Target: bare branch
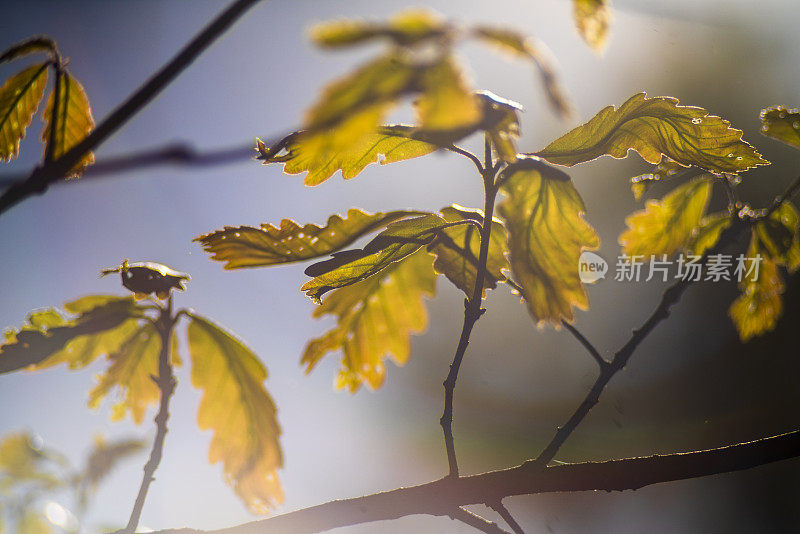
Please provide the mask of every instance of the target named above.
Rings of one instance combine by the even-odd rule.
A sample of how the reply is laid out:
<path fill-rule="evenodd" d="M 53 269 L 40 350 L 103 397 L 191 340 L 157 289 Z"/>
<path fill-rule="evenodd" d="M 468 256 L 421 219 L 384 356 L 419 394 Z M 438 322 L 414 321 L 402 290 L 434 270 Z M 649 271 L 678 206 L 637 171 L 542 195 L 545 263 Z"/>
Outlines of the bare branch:
<path fill-rule="evenodd" d="M 522 528 L 510 512 L 500 500 L 496 502 L 491 504 L 491 508 L 497 512 L 509 526 L 515 534 L 525 534 Z"/>
<path fill-rule="evenodd" d="M 673 454 L 574 464 L 566 464 L 542 468 L 533 460 L 513 468 L 458 478 L 447 477 L 425 484 L 349 499 L 338 500 L 273 517 L 219 530 L 201 531 L 190 529 L 163 530 L 153 534 L 283 534 L 289 532 L 296 534 L 320 532 L 342 527 L 421 514 L 447 517 L 456 507 L 498 501 L 510 496 L 546 493 L 600 490 L 611 491 L 635 490 L 652 484 L 689 479 L 747 469 L 786 459 L 800 457 L 800 429 L 784 434 L 715 449 Z"/>
<path fill-rule="evenodd" d="M 479 530 L 488 534 L 511 534 L 499 527 L 496 523 L 489 521 L 482 517 L 470 511 L 463 508 L 456 508 L 455 512 L 451 512 L 450 516 L 452 519 L 460 521 Z"/>
<path fill-rule="evenodd" d="M 570 323 L 562 319 L 562 325 L 582 344 L 599 365 L 602 370 L 611 364 L 611 363 L 604 359 L 597 349 L 593 345 L 577 328 Z"/>
<path fill-rule="evenodd" d="M 444 409 L 440 421 L 444 438 L 450 477 L 459 477 L 459 472 L 452 430 L 454 391 L 460 366 L 467 348 L 473 327 L 484 311 L 481 307 L 482 302 L 484 281 L 487 275 L 488 253 L 491 235 L 493 211 L 498 188 L 494 185 L 495 171 L 492 167 L 491 160 L 491 148 L 487 142 L 487 149 L 486 164 L 483 168 L 482 177 L 484 184 L 485 203 L 484 208 L 484 217 L 480 234 L 480 245 L 475 284 L 472 296 L 465 301 L 464 319 L 461 333 L 457 348 L 447 376 L 443 384 L 445 391 Z"/>
<path fill-rule="evenodd" d="M 168 63 L 162 68 L 107 117 L 79 143 L 58 159 L 38 167 L 22 182 L 16 183 L 4 191 L 0 197 L 0 213 L 4 212 L 30 195 L 43 193 L 54 182 L 63 178 L 85 154 L 95 149 L 149 103 L 154 98 L 216 40 L 258 0 L 237 0 L 226 9 L 193 39 Z"/>

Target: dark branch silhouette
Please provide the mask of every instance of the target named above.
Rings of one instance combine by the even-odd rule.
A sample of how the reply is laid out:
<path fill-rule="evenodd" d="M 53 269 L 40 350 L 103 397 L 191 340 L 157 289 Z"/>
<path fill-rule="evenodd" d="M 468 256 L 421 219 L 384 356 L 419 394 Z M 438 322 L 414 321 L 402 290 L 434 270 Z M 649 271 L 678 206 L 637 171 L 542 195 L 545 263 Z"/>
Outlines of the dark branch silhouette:
<path fill-rule="evenodd" d="M 97 126 L 89 135 L 58 159 L 51 161 L 46 161 L 44 165 L 36 167 L 24 181 L 15 183 L 4 191 L 0 197 L 0 214 L 29 196 L 45 192 L 52 183 L 62 179 L 85 154 L 95 149 L 149 103 L 154 98 L 216 40 L 258 0 L 237 0 L 227 8 L 181 50 L 175 57 L 139 88 Z"/>
<path fill-rule="evenodd" d="M 349 499 L 338 500 L 273 517 L 219 530 L 205 531 L 184 528 L 158 531 L 153 534 L 282 534 L 289 532 L 296 534 L 320 532 L 336 528 L 421 514 L 436 516 L 450 516 L 455 508 L 466 505 L 490 503 L 512 496 L 544 493 L 600 490 L 609 491 L 635 490 L 653 484 L 690 479 L 748 469 L 800 456 L 800 429 L 789 433 L 719 448 L 691 452 L 552 466 L 541 468 L 534 459 L 514 468 L 457 478 L 448 477 L 425 484 Z"/>

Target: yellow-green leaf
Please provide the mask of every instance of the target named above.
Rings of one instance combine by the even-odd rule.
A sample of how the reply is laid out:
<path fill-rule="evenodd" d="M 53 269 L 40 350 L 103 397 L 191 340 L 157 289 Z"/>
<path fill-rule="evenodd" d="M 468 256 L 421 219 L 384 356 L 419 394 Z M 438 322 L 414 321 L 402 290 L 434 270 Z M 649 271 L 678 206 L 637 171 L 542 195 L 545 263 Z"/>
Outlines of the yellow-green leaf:
<path fill-rule="evenodd" d="M 723 231 L 730 226 L 732 222 L 731 215 L 726 212 L 720 212 L 702 218 L 692 234 L 686 248 L 694 255 L 701 256 L 717 244 Z"/>
<path fill-rule="evenodd" d="M 324 133 L 316 134 L 302 131 L 291 134 L 272 147 L 268 147 L 258 140 L 259 159 L 263 160 L 265 164 L 277 162 L 284 163 L 284 172 L 291 174 L 307 173 L 304 183 L 309 186 L 321 184 L 333 175 L 336 171 L 341 170 L 344 179 L 354 178 L 368 165 L 374 163 L 386 164 L 411 159 L 431 153 L 437 149 L 435 145 L 413 139 L 413 127 L 396 125 L 382 127 L 377 131 L 363 135 L 353 144 L 343 149 L 332 149 L 333 144 L 321 138 L 331 135 Z"/>
<path fill-rule="evenodd" d="M 358 44 L 378 38 L 386 38 L 400 45 L 413 45 L 429 39 L 441 36 L 448 29 L 440 17 L 428 10 L 413 9 L 404 11 L 389 19 L 388 23 L 382 24 L 359 20 L 342 19 L 323 23 L 312 28 L 310 33 L 312 41 L 320 47 L 334 48 Z"/>
<path fill-rule="evenodd" d="M 222 328 L 192 313 L 187 336 L 192 365 L 192 384 L 203 391 L 198 412 L 198 423 L 201 429 L 213 431 L 209 454 L 209 463 L 223 462 L 224 478 L 253 513 L 267 513 L 284 499 L 277 473 L 283 462 L 279 439 L 281 431 L 276 416 L 276 408 L 263 383 L 267 377 L 266 369 L 256 356 L 240 341 Z"/>
<path fill-rule="evenodd" d="M 474 34 L 479 38 L 514 56 L 522 58 L 533 63 L 538 72 L 546 95 L 551 106 L 556 113 L 563 118 L 571 116 L 573 111 L 572 106 L 566 92 L 560 84 L 551 55 L 544 44 L 527 37 L 515 31 L 504 28 L 485 26 L 479 26 L 474 29 Z"/>
<path fill-rule="evenodd" d="M 145 441 L 138 439 L 121 439 L 109 442 L 100 435 L 95 437 L 93 446 L 87 458 L 85 467 L 78 477 L 78 498 L 81 507 L 85 508 L 89 495 L 94 493 L 100 483 L 124 460 L 144 450 L 146 446 Z"/>
<path fill-rule="evenodd" d="M 375 275 L 393 263 L 400 261 L 434 240 L 438 233 L 447 223 L 443 218 L 435 214 L 428 214 L 421 217 L 399 221 L 391 224 L 362 249 L 352 250 L 334 253 L 331 259 L 313 264 L 306 269 L 305 273 L 313 278 L 301 287 L 314 302 L 319 302 L 323 294 L 334 289 L 354 284 Z"/>
<path fill-rule="evenodd" d="M 347 388 L 352 392 L 356 392 L 363 383 L 376 390 L 384 383 L 386 371 L 384 360 L 390 355 L 397 365 L 404 365 L 410 357 L 409 334 L 422 332 L 426 328 L 427 320 L 425 308 L 422 301 L 424 296 L 432 297 L 435 293 L 436 275 L 432 266 L 433 257 L 426 250 L 419 250 L 401 262 L 393 263 L 378 276 L 372 277 L 352 285 L 334 290 L 314 312 L 313 316 L 318 318 L 328 314 L 336 317 L 337 325 L 321 337 L 311 340 L 306 347 L 301 361 L 306 367 L 306 373 L 310 372 L 328 352 L 342 350 L 341 367 L 335 380 L 336 388 Z"/>
<path fill-rule="evenodd" d="M 108 356 L 110 364 L 107 370 L 98 378 L 98 382 L 89 395 L 89 406 L 96 409 L 102 400 L 113 392 L 118 402 L 112 408 L 112 421 L 122 420 L 129 411 L 135 424 L 141 424 L 149 406 L 157 403 L 160 397 L 160 390 L 151 377 L 158 377 L 159 357 L 162 345 L 160 335 L 154 326 L 148 322 L 141 327 L 114 352 Z"/>
<path fill-rule="evenodd" d="M 34 438 L 28 432 L 19 432 L 6 435 L 0 442 L 0 478 L 11 477 L 17 481 L 34 479 L 40 476 L 41 463 L 44 458 L 38 448 L 33 446 Z"/>
<path fill-rule="evenodd" d="M 53 530 L 44 516 L 39 514 L 36 510 L 30 508 L 25 510 L 17 522 L 17 534 L 52 534 Z"/>
<path fill-rule="evenodd" d="M 27 323 L 18 330 L 6 330 L 5 341 L 0 347 L 0 374 L 26 368 L 30 370 L 47 368 L 64 362 L 72 369 L 82 368 L 104 354 L 112 354 L 135 331 L 144 311 L 128 297 L 98 295 L 79 299 L 64 306 L 67 314 L 52 308 L 31 313 Z"/>
<path fill-rule="evenodd" d="M 504 169 L 502 191 L 507 197 L 498 208 L 508 230 L 511 269 L 516 280 L 523 288 L 523 296 L 530 312 L 536 321 L 559 325 L 562 320 L 572 321 L 573 317 L 573 306 L 583 309 L 588 308 L 588 297 L 579 276 L 578 263 L 582 251 L 599 248 L 599 239 L 593 228 L 582 218 L 586 207 L 568 175 L 533 157 L 525 157 Z"/>
<path fill-rule="evenodd" d="M 551 163 L 570 166 L 591 160 L 603 155 L 609 155 L 617 159 L 626 157 L 629 150 L 636 150 L 648 163 L 657 164 L 664 155 L 686 166 L 695 165 L 715 173 L 736 173 L 758 165 L 769 164 L 752 146 L 742 140 L 742 131 L 730 127 L 730 122 L 710 114 L 703 108 L 678 105 L 677 99 L 670 97 L 646 98 L 645 93 L 636 93 L 617 109 L 612 106 L 606 107 L 585 124 L 579 126 L 553 142 L 537 154 Z"/>
<path fill-rule="evenodd" d="M 421 94 L 415 104 L 419 124 L 422 130 L 433 133 L 464 128 L 479 123 L 482 118 L 482 107 L 480 101 L 470 89 L 462 71 L 451 56 L 446 56 L 424 70 L 420 80 L 421 88 Z"/>
<path fill-rule="evenodd" d="M 47 75 L 48 63 L 42 63 L 27 68 L 8 79 L 0 89 L 0 161 L 8 161 L 18 155 L 20 141 L 23 139 L 42 98 L 47 81 Z"/>
<path fill-rule="evenodd" d="M 755 226 L 755 233 L 762 246 L 762 250 L 780 265 L 784 265 L 792 273 L 800 266 L 800 214 L 790 201 L 784 200 L 767 218 L 758 222 Z"/>
<path fill-rule="evenodd" d="M 442 230 L 430 250 L 436 257 L 434 267 L 437 272 L 444 275 L 468 296 L 472 296 L 476 280 L 480 243 L 480 230 L 472 225 L 459 225 Z M 495 288 L 498 281 L 506 280 L 501 271 L 509 267 L 505 254 L 507 250 L 507 231 L 499 219 L 493 219 L 487 261 L 487 274 L 484 281 L 484 290 Z M 476 210 L 454 205 L 441 210 L 442 218 L 449 223 L 468 219 L 483 223 L 483 210 Z"/>
<path fill-rule="evenodd" d="M 797 109 L 788 109 L 782 106 L 777 106 L 761 110 L 762 134 L 766 136 L 783 142 L 796 148 L 800 148 L 800 111 Z"/>
<path fill-rule="evenodd" d="M 576 26 L 582 38 L 591 48 L 597 52 L 601 51 L 606 47 L 611 17 L 610 4 L 609 0 L 573 0 L 573 16 L 575 20 Z"/>
<path fill-rule="evenodd" d="M 781 296 L 784 290 L 784 285 L 778 266 L 778 262 L 771 258 L 761 249 L 757 235 L 754 232 L 747 254 L 747 258 L 756 258 L 758 254 L 762 258 L 757 273 L 755 269 L 750 275 L 745 277 L 739 285 L 742 293 L 731 305 L 728 312 L 739 334 L 741 341 L 745 342 L 754 337 L 765 333 L 774 329 L 782 313 L 782 301 Z"/>
<path fill-rule="evenodd" d="M 354 208 L 349 210 L 344 218 L 338 215 L 332 215 L 323 227 L 310 223 L 302 226 L 290 219 L 283 219 L 278 227 L 265 223 L 258 227 L 247 226 L 229 227 L 195 238 L 203 247 L 206 252 L 212 254 L 211 259 L 226 262 L 224 269 L 235 269 L 249 267 L 258 267 L 303 261 L 326 255 L 344 248 L 363 236 L 402 218 L 422 214 L 418 212 L 398 210 L 385 213 L 370 214 Z"/>
<path fill-rule="evenodd" d="M 709 179 L 700 178 L 686 183 L 678 187 L 659 200 L 648 200 L 645 205 L 645 209 L 637 211 L 627 217 L 625 221 L 628 228 L 620 235 L 619 240 L 623 253 L 630 256 L 670 255 L 687 246 L 696 228 L 700 226 L 711 193 L 711 183 Z"/>
<path fill-rule="evenodd" d="M 89 101 L 81 84 L 69 73 L 65 71 L 61 75 L 56 84 L 56 88 L 49 97 L 43 117 L 45 125 L 42 135 L 42 140 L 45 144 L 45 154 L 54 160 L 59 158 L 84 139 L 94 127 L 94 122 Z M 94 162 L 94 153 L 88 152 L 70 171 L 68 177 L 78 177 L 86 167 Z M 55 105 L 57 112 L 54 117 L 53 110 Z"/>
<path fill-rule="evenodd" d="M 45 52 L 52 53 L 57 49 L 54 41 L 48 37 L 44 36 L 36 36 L 17 43 L 9 48 L 0 55 L 0 63 L 8 62 L 26 55 L 38 52 Z"/>

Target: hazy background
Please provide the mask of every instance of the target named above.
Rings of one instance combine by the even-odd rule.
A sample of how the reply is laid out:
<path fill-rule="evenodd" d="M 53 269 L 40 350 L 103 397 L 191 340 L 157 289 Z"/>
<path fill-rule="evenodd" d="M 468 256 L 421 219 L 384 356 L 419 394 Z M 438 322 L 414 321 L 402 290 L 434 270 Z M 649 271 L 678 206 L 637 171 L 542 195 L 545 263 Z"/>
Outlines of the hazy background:
<path fill-rule="evenodd" d="M 451 154 L 434 156 L 368 170 L 347 183 L 339 175 L 317 188 L 304 188 L 302 178 L 248 161 L 209 170 L 160 168 L 54 188 L 41 198 L 30 198 L 0 217 L 0 327 L 19 325 L 31 309 L 60 304 L 88 293 L 122 293 L 116 278 L 98 279 L 99 270 L 127 258 L 162 262 L 193 275 L 187 291 L 175 300 L 233 329 L 263 359 L 271 375 L 266 385 L 278 404 L 286 463 L 281 475 L 288 511 L 329 500 L 428 481 L 446 473 L 440 426 L 443 381 L 459 334 L 463 296 L 441 278 L 436 300 L 429 303 L 429 329 L 414 340 L 411 362 L 402 369 L 390 364 L 384 388 L 351 395 L 331 388 L 339 357 L 333 354 L 308 377 L 298 365 L 305 342 L 332 324 L 309 318 L 314 305 L 299 291 L 304 265 L 226 272 L 190 239 L 222 226 L 292 219 L 322 224 L 329 214 L 355 206 L 371 211 L 411 207 L 435 210 L 452 202 L 479 207 L 483 190 L 471 164 Z M 674 96 L 731 120 L 774 165 L 745 175 L 741 195 L 763 206 L 798 173 L 798 152 L 759 136 L 758 110 L 772 104 L 800 105 L 799 4 L 789 1 L 616 1 L 609 48 L 598 58 L 575 33 L 568 0 L 493 2 L 419 2 L 461 22 L 505 24 L 544 40 L 558 59 L 564 83 L 578 105 L 580 122 L 639 91 Z M 796 278 L 786 296 L 787 311 L 774 338 L 740 346 L 725 313 L 736 292 L 733 284 L 704 284 L 691 288 L 670 319 L 649 337 L 556 459 L 572 461 L 691 450 L 742 441 L 799 427 L 797 355 L 798 294 Z M 244 145 L 295 127 L 321 86 L 375 51 L 371 46 L 339 53 L 315 51 L 304 36 L 309 24 L 338 16 L 385 17 L 409 4 L 397 1 L 274 1 L 259 5 L 97 152 L 97 160 L 179 140 L 202 149 Z M 502 287 L 489 296 L 486 316 L 478 323 L 459 378 L 455 407 L 455 437 L 463 474 L 514 465 L 537 454 L 578 403 L 595 377 L 596 366 L 568 333 L 536 330 L 517 298 Z M 785 532 L 800 529 L 800 462 L 793 460 L 741 473 L 650 487 L 631 493 L 524 496 L 507 501 L 528 533 L 622 533 Z M 96 119 L 101 119 L 211 19 L 228 2 L 3 2 L 0 20 L 0 49 L 38 32 L 53 35 L 89 94 Z M 209 434 L 198 431 L 194 420 L 199 399 L 185 368 L 179 370 L 165 455 L 142 516 L 142 525 L 155 529 L 183 526 L 211 529 L 253 520 L 222 480 L 220 465 L 207 465 Z M 95 434 L 152 436 L 151 415 L 143 426 L 109 422 L 108 404 L 96 412 L 86 409 L 87 393 L 105 361 L 77 374 L 61 370 L 0 376 L 0 434 L 29 428 L 79 462 Z M 576 123 L 562 124 L 550 113 L 529 65 L 505 60 L 473 44 L 461 49 L 476 85 L 524 103 L 522 150 L 537 150 Z M 648 168 L 637 155 L 620 162 L 606 158 L 571 171 L 603 243 L 599 254 L 614 262 L 625 215 L 636 209 L 627 180 Z M 577 316 L 577 325 L 609 357 L 654 307 L 664 286 L 658 283 L 621 284 L 608 279 L 588 289 L 593 309 Z M 120 468 L 102 488 L 87 523 L 121 526 L 127 522 L 146 454 Z M 448 519 L 417 517 L 344 530 L 348 532 L 470 532 Z M 40 122 L 36 119 L 17 161 L 0 172 L 25 171 L 40 158 Z M 21 66 L 0 66 L 3 80 Z"/>

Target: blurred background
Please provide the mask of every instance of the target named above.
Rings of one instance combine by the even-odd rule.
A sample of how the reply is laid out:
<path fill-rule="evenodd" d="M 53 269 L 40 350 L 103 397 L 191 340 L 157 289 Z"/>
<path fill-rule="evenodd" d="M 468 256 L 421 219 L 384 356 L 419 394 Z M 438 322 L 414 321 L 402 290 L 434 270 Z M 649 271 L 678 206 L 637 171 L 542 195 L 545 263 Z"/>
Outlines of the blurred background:
<path fill-rule="evenodd" d="M 249 160 L 210 169 L 159 168 L 55 187 L 42 197 L 28 199 L 0 218 L 0 327 L 20 326 L 29 311 L 94 293 L 124 293 L 116 278 L 98 279 L 99 270 L 127 259 L 158 261 L 192 274 L 187 293 L 177 295 L 176 305 L 193 308 L 236 332 L 263 360 L 271 374 L 266 385 L 278 404 L 286 466 L 280 474 L 287 497 L 282 511 L 439 478 L 447 471 L 439 424 L 445 376 L 460 332 L 463 295 L 441 278 L 436 299 L 428 303 L 429 329 L 413 340 L 411 361 L 402 369 L 390 364 L 384 388 L 351 395 L 331 387 L 340 357 L 332 354 L 308 377 L 298 363 L 306 341 L 324 332 L 333 323 L 309 318 L 314 305 L 300 291 L 304 265 L 225 272 L 191 238 L 226 225 L 278 222 L 281 218 L 320 223 L 352 206 L 372 211 L 411 207 L 434 210 L 451 203 L 480 207 L 482 187 L 470 163 L 454 155 L 436 155 L 383 167 L 373 166 L 347 183 L 338 175 L 315 189 L 302 186 L 302 179 Z M 475 44 L 460 49 L 476 86 L 523 103 L 521 150 L 533 152 L 609 104 L 618 105 L 635 92 L 673 96 L 730 120 L 774 165 L 745 174 L 740 195 L 763 207 L 799 173 L 798 152 L 759 135 L 759 109 L 772 105 L 800 106 L 799 3 L 778 0 L 616 1 L 609 45 L 603 56 L 595 55 L 575 33 L 568 0 L 453 2 L 441 0 L 423 4 L 461 22 L 508 25 L 545 41 L 559 62 L 559 72 L 579 111 L 574 123 L 561 123 L 550 111 L 529 64 L 511 61 Z M 773 336 L 741 345 L 725 313 L 737 290 L 732 282 L 692 286 L 671 316 L 646 341 L 556 458 L 561 461 L 595 460 L 714 447 L 793 430 L 800 425 L 797 334 L 800 305 L 797 277 L 788 281 L 785 314 Z M 345 52 L 322 52 L 311 47 L 305 35 L 310 24 L 345 15 L 384 18 L 409 5 L 400 1 L 303 1 L 261 3 L 96 153 L 97 160 L 181 140 L 203 150 L 247 145 L 258 135 L 268 139 L 296 127 L 321 86 L 375 52 L 371 45 Z M 502 286 L 490 294 L 462 367 L 455 400 L 455 436 L 463 474 L 515 465 L 537 454 L 578 404 L 595 378 L 596 365 L 566 331 L 538 330 L 517 298 Z M 635 492 L 558 494 L 512 498 L 506 503 L 529 533 L 735 533 L 800 531 L 800 461 L 793 460 L 738 473 L 648 487 Z M 96 119 L 102 119 L 225 6 L 226 2 L 47 2 L 3 1 L 0 23 L 0 49 L 36 33 L 53 35 L 90 97 Z M 207 464 L 209 434 L 198 431 L 195 420 L 200 393 L 191 387 L 187 368 L 181 368 L 172 405 L 165 455 L 145 507 L 141 525 L 154 529 L 184 526 L 212 529 L 254 520 L 222 480 L 220 465 Z M 109 423 L 109 404 L 94 412 L 86 408 L 87 393 L 105 362 L 75 374 L 62 369 L 0 376 L 0 434 L 28 429 L 78 462 L 97 435 L 153 437 L 151 414 L 140 428 L 129 422 Z M 613 263 L 626 214 L 640 207 L 630 193 L 628 179 L 649 169 L 637 155 L 621 161 L 604 158 L 570 171 L 588 207 L 588 218 L 603 239 L 600 254 Z M 659 283 L 622 283 L 607 279 L 589 288 L 591 310 L 577 313 L 576 325 L 609 358 L 654 308 L 665 286 Z M 100 491 L 86 519 L 88 527 L 125 525 L 140 481 L 145 452 L 119 469 Z M 471 532 L 469 528 L 445 518 L 414 517 L 342 530 L 348 532 Z M 16 161 L 0 167 L 1 173 L 24 172 L 40 159 L 40 122 L 36 119 Z M 2 80 L 16 72 L 16 64 L 0 66 Z M 478 151 L 483 142 L 474 140 L 463 145 Z"/>

